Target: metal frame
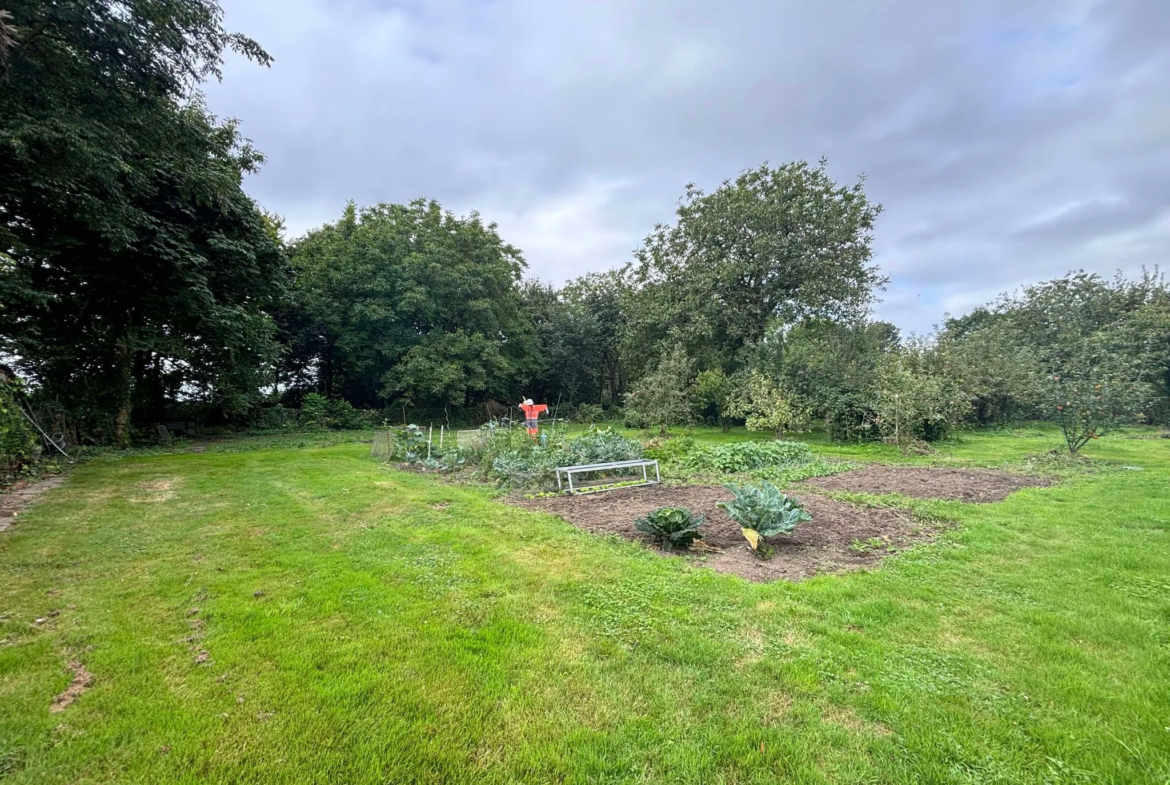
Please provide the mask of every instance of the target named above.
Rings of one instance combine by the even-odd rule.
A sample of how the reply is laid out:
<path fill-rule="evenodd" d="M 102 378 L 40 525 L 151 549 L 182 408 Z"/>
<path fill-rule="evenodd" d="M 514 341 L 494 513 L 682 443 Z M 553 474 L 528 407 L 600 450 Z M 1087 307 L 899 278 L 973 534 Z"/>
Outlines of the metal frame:
<path fill-rule="evenodd" d="M 621 487 L 640 487 L 644 485 L 661 484 L 661 479 L 658 461 L 654 459 L 642 459 L 636 460 L 605 463 L 576 465 L 556 468 L 558 491 L 563 490 L 562 479 L 563 472 L 567 480 L 569 493 L 574 494 L 580 494 L 610 490 L 614 488 L 599 488 L 592 490 L 578 490 L 573 487 L 573 474 L 610 470 L 615 469 L 641 467 L 643 476 L 643 481 L 637 485 Z M 655 470 L 655 480 L 648 480 L 648 469 L 651 465 Z"/>

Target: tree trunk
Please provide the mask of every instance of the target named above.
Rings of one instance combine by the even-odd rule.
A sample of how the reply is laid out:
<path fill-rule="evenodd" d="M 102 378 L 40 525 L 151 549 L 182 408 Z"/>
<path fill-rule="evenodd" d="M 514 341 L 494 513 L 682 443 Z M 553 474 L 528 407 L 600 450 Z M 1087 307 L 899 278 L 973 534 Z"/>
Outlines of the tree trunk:
<path fill-rule="evenodd" d="M 133 370 L 130 358 L 130 349 L 124 340 L 118 344 L 115 351 L 122 382 L 118 391 L 118 408 L 115 415 L 115 439 L 118 446 L 123 448 L 129 445 L 128 429 L 132 404 L 133 382 Z"/>
<path fill-rule="evenodd" d="M 332 399 L 333 387 L 333 344 L 331 340 L 327 345 L 326 352 L 326 363 L 324 377 L 324 385 L 323 394 L 327 399 Z"/>

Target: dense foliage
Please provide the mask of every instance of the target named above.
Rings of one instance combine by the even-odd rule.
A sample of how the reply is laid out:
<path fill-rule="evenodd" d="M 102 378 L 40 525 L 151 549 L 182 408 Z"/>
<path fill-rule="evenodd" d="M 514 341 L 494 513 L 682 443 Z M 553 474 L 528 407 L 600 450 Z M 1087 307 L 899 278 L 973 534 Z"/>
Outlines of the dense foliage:
<path fill-rule="evenodd" d="M 697 472 L 718 473 L 744 473 L 765 468 L 805 463 L 811 460 L 811 452 L 808 445 L 800 442 L 773 441 L 769 442 L 747 442 L 706 446 L 691 451 L 681 460 L 685 467 Z"/>
<path fill-rule="evenodd" d="M 594 429 L 576 438 L 566 438 L 565 433 L 542 432 L 535 440 L 522 428 L 502 429 L 487 428 L 489 433 L 474 459 L 478 463 L 481 476 L 502 486 L 552 488 L 556 486 L 555 467 L 634 460 L 643 457 L 643 445 L 636 440 L 625 437 L 608 428 Z M 585 474 L 584 480 L 599 479 L 598 475 L 591 477 Z"/>
<path fill-rule="evenodd" d="M 37 441 L 32 429 L 21 411 L 20 397 L 23 395 L 18 380 L 10 379 L 0 370 L 0 484 L 4 483 L 32 459 L 37 447 Z"/>
<path fill-rule="evenodd" d="M 222 30 L 219 5 L 209 0 L 99 0 L 83 3 L 8 0 L 11 32 L 0 96 L 0 350 L 16 358 L 16 367 L 36 383 L 41 399 L 55 404 L 53 426 L 72 435 L 127 441 L 134 409 L 157 419 L 176 394 L 215 404 L 228 415 L 246 412 L 258 396 L 276 351 L 271 320 L 265 309 L 281 295 L 285 265 L 281 251 L 260 210 L 241 189 L 241 178 L 262 160 L 230 122 L 220 122 L 206 112 L 196 87 L 203 78 L 217 75 L 224 49 L 233 49 L 262 64 L 270 59 L 254 41 Z"/>
<path fill-rule="evenodd" d="M 494 225 L 484 223 L 475 213 L 463 219 L 441 209 L 437 202 L 418 200 L 408 205 L 384 204 L 360 210 L 349 204 L 340 221 L 313 231 L 292 245 L 291 256 L 296 279 L 296 302 L 307 317 L 303 321 L 312 350 L 298 359 L 316 370 L 318 391 L 328 397 L 342 397 L 359 406 L 376 406 L 380 402 L 456 407 L 480 403 L 492 398 L 518 399 L 522 382 L 534 375 L 538 359 L 532 325 L 525 317 L 518 288 L 524 264 L 519 251 L 501 240 Z M 286 370 L 290 377 L 307 375 L 303 367 Z"/>

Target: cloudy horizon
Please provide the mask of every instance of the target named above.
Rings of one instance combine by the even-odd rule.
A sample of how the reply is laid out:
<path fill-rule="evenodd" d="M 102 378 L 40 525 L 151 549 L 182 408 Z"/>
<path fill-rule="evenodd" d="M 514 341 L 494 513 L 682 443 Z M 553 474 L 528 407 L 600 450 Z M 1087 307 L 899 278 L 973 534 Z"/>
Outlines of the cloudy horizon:
<path fill-rule="evenodd" d="M 892 280 L 874 314 L 909 332 L 926 332 L 947 313 L 959 315 L 1005 291 L 1081 268 L 1108 276 L 1119 270 L 1131 275 L 1166 260 L 1170 236 L 1170 7 L 1163 1 L 946 3 L 906 0 L 877 3 L 642 2 L 537 2 L 533 0 L 334 0 L 225 0 L 226 27 L 253 37 L 276 58 L 270 70 L 231 56 L 221 82 L 205 86 L 211 111 L 240 121 L 241 131 L 267 156 L 267 164 L 245 187 L 266 208 L 285 216 L 292 236 L 339 217 L 348 199 L 364 205 L 426 197 L 461 215 L 475 209 L 525 254 L 529 276 L 555 282 L 624 264 L 657 222 L 669 222 L 688 181 L 708 190 L 758 164 L 828 158 L 830 175 L 845 185 L 865 175 L 867 195 L 885 206 L 875 232 L 875 261 Z"/>

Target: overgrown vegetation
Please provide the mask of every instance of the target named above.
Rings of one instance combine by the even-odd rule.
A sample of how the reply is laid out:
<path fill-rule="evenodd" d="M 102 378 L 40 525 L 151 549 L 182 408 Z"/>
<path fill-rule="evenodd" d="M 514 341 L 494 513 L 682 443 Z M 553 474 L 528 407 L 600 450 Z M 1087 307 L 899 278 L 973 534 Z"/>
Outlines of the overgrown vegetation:
<path fill-rule="evenodd" d="M 564 432 L 543 431 L 535 439 L 522 428 L 502 428 L 491 425 L 483 427 L 483 436 L 472 445 L 458 446 L 453 441 L 440 448 L 433 434 L 429 435 L 419 426 L 411 425 L 404 428 L 382 429 L 376 432 L 371 454 L 374 458 L 446 471 L 457 471 L 465 467 L 474 468 L 476 477 L 503 487 L 551 489 L 556 486 L 555 468 L 560 466 L 627 461 L 643 457 L 643 447 L 639 441 L 621 435 L 609 428 L 593 428 L 584 434 L 571 438 Z M 609 472 L 582 475 L 585 480 L 609 477 Z M 429 438 L 431 462 L 427 462 Z"/>
<path fill-rule="evenodd" d="M 6 485 L 25 468 L 38 452 L 39 441 L 21 411 L 21 403 L 19 397 L 23 394 L 18 380 L 9 378 L 0 370 L 0 487 Z"/>

